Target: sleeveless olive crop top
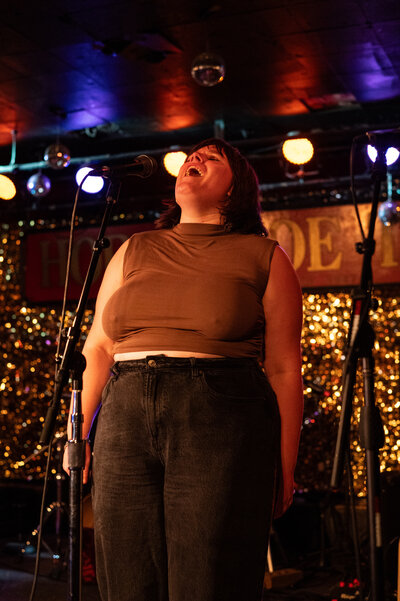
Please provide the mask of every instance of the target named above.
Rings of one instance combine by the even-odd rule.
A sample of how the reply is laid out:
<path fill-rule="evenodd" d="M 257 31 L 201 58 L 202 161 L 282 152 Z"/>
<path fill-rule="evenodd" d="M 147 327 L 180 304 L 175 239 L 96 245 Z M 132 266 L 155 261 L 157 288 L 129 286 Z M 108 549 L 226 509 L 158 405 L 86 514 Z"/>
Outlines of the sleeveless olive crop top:
<path fill-rule="evenodd" d="M 277 242 L 262 236 L 226 232 L 222 225 L 182 223 L 169 230 L 165 229 L 141 232 L 130 237 L 124 260 L 123 273 L 124 283 L 110 298 L 103 311 L 103 325 L 105 332 L 114 342 L 113 353 L 120 353 L 145 350 L 177 350 L 198 352 L 233 357 L 260 357 L 263 351 L 264 315 L 262 300 L 268 280 L 271 259 Z"/>

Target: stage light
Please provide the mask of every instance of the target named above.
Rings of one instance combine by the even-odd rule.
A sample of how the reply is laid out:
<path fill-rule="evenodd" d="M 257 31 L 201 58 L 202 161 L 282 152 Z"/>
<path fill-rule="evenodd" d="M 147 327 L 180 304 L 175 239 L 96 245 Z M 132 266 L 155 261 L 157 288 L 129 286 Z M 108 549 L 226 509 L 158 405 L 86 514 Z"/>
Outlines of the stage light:
<path fill-rule="evenodd" d="M 224 61 L 221 57 L 210 52 L 204 52 L 196 57 L 193 62 L 191 68 L 191 74 L 194 80 L 200 85 L 206 87 L 211 87 L 221 83 L 224 79 L 226 70 Z"/>
<path fill-rule="evenodd" d="M 400 221 L 400 201 L 393 201 L 392 199 L 388 199 L 388 200 L 382 203 L 379 208 L 378 213 L 379 218 L 386 227 L 388 227 Z"/>
<path fill-rule="evenodd" d="M 400 153 L 398 149 L 393 147 L 388 147 L 385 153 L 387 167 L 395 163 L 399 157 Z M 367 153 L 370 160 L 375 163 L 378 154 L 377 149 L 373 146 L 368 144 L 367 149 Z"/>
<path fill-rule="evenodd" d="M 57 170 L 60 170 L 67 167 L 70 163 L 71 157 L 70 152 L 68 148 L 62 144 L 57 142 L 47 147 L 44 153 L 44 159 L 50 168 Z"/>
<path fill-rule="evenodd" d="M 174 152 L 170 152 L 165 155 L 163 159 L 163 163 L 166 170 L 171 176 L 177 177 L 180 168 L 184 162 L 187 157 L 187 154 L 181 151 L 176 151 Z"/>
<path fill-rule="evenodd" d="M 31 195 L 36 198 L 40 198 L 46 196 L 50 192 L 51 188 L 51 183 L 49 178 L 45 175 L 43 175 L 40 170 L 38 173 L 34 174 L 28 179 L 27 184 L 27 188 Z"/>
<path fill-rule="evenodd" d="M 400 221 L 400 201 L 396 193 L 396 197 L 393 200 L 393 176 L 392 171 L 388 170 L 386 178 L 387 186 L 387 200 L 381 203 L 378 210 L 378 216 L 384 225 L 384 226 L 388 227 Z"/>
<path fill-rule="evenodd" d="M 11 179 L 4 175 L 0 175 L 0 199 L 6 200 L 10 200 L 15 196 L 16 192 L 16 188 L 14 184 Z"/>
<path fill-rule="evenodd" d="M 94 194 L 100 192 L 104 185 L 104 178 L 97 176 L 88 176 L 83 185 L 81 189 L 90 194 Z M 81 167 L 77 172 L 75 178 L 78 185 L 81 183 L 84 178 L 89 172 L 93 170 L 92 168 L 88 167 Z"/>
<path fill-rule="evenodd" d="M 282 151 L 283 155 L 287 161 L 293 164 L 298 165 L 303 165 L 310 161 L 313 156 L 314 152 L 314 148 L 310 140 L 306 138 L 293 138 L 285 141 L 282 146 Z"/>

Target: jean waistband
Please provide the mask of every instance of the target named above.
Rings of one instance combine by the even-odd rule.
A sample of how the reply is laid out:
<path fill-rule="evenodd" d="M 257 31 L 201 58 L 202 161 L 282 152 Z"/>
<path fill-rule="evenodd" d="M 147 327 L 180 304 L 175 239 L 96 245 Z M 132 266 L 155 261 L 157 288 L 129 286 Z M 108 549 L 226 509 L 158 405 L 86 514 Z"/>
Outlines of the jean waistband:
<path fill-rule="evenodd" d="M 144 358 L 135 360 L 117 361 L 113 366 L 112 371 L 115 373 L 122 373 L 128 371 L 137 371 L 169 368 L 174 369 L 185 369 L 195 368 L 199 369 L 216 368 L 246 368 L 258 366 L 257 359 L 248 357 L 240 358 L 208 358 L 186 357 L 171 357 L 160 355 L 148 356 Z"/>

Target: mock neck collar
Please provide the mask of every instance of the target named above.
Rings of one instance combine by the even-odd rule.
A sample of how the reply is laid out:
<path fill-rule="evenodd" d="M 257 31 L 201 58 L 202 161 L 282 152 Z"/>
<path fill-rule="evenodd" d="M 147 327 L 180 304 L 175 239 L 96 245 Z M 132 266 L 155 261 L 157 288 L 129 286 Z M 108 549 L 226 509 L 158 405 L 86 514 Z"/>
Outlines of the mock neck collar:
<path fill-rule="evenodd" d="M 220 224 L 198 223 L 187 222 L 183 223 L 180 223 L 173 227 L 173 231 L 180 235 L 202 235 L 206 236 L 219 235 L 226 233 L 225 226 Z"/>

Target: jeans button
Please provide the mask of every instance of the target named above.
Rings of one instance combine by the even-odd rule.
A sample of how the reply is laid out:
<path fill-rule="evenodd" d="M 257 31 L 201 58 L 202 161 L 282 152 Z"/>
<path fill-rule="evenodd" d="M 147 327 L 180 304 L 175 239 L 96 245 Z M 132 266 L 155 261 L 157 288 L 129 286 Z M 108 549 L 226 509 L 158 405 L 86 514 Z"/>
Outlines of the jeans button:
<path fill-rule="evenodd" d="M 153 359 L 151 359 L 148 361 L 148 365 L 151 367 L 155 367 L 157 365 L 155 360 Z"/>

